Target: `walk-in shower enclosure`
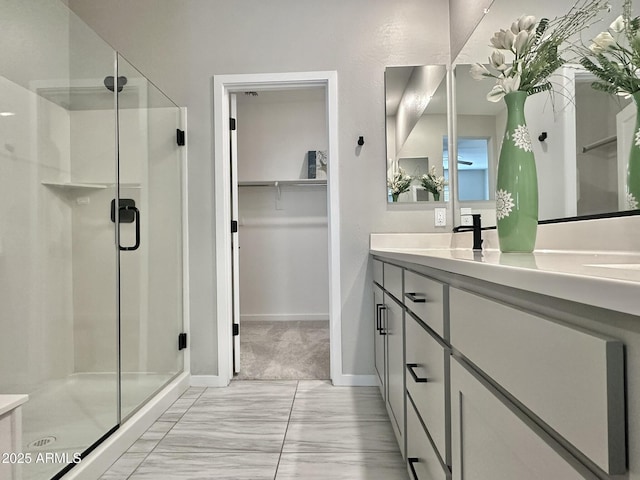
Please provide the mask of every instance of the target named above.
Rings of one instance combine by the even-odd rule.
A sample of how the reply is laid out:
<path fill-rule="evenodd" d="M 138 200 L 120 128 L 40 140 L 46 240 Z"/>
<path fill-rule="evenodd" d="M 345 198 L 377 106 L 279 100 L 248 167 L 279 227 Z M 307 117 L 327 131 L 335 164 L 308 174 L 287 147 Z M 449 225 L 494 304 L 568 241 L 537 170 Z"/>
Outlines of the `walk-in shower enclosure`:
<path fill-rule="evenodd" d="M 183 329 L 182 167 L 183 151 L 176 138 L 181 125 L 181 110 L 145 77 L 103 41 L 59 0 L 2 0 L 0 10 L 0 394 L 29 394 L 29 400 L 22 408 L 22 452 L 32 452 L 34 461 L 21 465 L 22 480 L 55 478 L 69 466 L 61 460 L 34 462 L 38 452 L 79 454 L 87 451 L 137 410 L 183 370 L 183 351 L 178 349 L 178 338 Z"/>

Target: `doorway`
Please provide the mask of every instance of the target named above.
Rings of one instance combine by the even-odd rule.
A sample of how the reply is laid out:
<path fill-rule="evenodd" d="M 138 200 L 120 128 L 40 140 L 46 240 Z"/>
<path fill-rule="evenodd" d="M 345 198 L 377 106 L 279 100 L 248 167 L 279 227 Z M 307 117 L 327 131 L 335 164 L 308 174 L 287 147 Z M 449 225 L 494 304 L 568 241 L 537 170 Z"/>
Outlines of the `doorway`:
<path fill-rule="evenodd" d="M 334 384 L 344 384 L 341 365 L 340 291 L 339 272 L 339 206 L 337 138 L 337 72 L 305 72 L 301 73 L 214 76 L 215 171 L 216 229 L 217 316 L 218 350 L 218 384 L 227 385 L 234 374 L 233 320 L 240 318 L 238 298 L 234 304 L 234 284 L 238 279 L 234 274 L 234 246 L 238 246 L 237 237 L 234 244 L 232 221 L 239 221 L 234 217 L 233 190 L 237 183 L 232 176 L 232 142 L 231 102 L 231 95 L 247 92 L 262 92 L 317 88 L 324 92 L 326 115 L 327 149 L 326 190 L 326 227 L 329 335 L 330 345 L 330 377 Z M 284 189 L 299 188 L 288 184 L 288 178 L 276 185 L 277 178 L 271 178 L 271 185 L 263 187 L 270 189 L 274 204 L 278 201 L 278 194 L 281 202 Z M 297 172 L 299 180 L 306 179 L 301 172 Z"/>
<path fill-rule="evenodd" d="M 238 232 L 232 234 L 234 302 L 234 321 L 238 335 L 234 339 L 234 371 L 236 379 L 275 380 L 329 379 L 329 337 L 327 188 L 326 167 L 327 129 L 325 87 L 313 86 L 305 88 L 248 91 L 230 94 L 230 108 L 236 129 L 231 131 L 232 183 L 232 219 L 238 221 Z"/>

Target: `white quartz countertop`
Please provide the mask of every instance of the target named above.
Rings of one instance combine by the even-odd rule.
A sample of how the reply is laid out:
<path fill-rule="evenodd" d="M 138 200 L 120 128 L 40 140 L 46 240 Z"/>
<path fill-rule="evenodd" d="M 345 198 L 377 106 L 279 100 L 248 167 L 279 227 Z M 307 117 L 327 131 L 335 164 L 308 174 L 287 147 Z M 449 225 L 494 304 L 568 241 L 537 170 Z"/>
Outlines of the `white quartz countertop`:
<path fill-rule="evenodd" d="M 567 251 L 541 250 L 530 254 L 504 254 L 497 250 L 485 250 L 477 253 L 469 249 L 446 248 L 434 243 L 434 248 L 407 247 L 406 243 L 396 248 L 386 242 L 382 245 L 372 239 L 370 253 L 383 258 L 413 263 L 524 290 L 640 316 L 640 253 L 629 252 Z"/>
<path fill-rule="evenodd" d="M 0 397 L 0 417 L 6 413 L 10 412 L 24 403 L 28 400 L 28 395 L 12 394 L 2 394 Z"/>

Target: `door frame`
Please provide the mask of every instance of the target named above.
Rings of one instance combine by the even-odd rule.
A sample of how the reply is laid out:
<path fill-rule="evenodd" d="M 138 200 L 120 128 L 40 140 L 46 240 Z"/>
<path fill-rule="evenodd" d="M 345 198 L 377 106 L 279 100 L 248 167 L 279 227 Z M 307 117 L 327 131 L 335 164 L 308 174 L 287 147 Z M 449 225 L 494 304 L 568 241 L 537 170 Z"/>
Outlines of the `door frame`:
<path fill-rule="evenodd" d="M 315 72 L 302 72 L 259 74 L 215 75 L 213 79 L 214 166 L 214 218 L 216 246 L 215 250 L 217 343 L 218 347 L 218 385 L 227 386 L 233 376 L 233 356 L 231 322 L 233 317 L 232 304 L 232 275 L 230 157 L 229 93 L 259 90 L 303 88 L 313 86 L 325 87 L 326 94 L 328 145 L 327 191 L 328 224 L 330 355 L 330 376 L 334 384 L 349 384 L 342 372 L 340 261 L 340 230 L 338 116 L 337 71 L 319 71 Z"/>

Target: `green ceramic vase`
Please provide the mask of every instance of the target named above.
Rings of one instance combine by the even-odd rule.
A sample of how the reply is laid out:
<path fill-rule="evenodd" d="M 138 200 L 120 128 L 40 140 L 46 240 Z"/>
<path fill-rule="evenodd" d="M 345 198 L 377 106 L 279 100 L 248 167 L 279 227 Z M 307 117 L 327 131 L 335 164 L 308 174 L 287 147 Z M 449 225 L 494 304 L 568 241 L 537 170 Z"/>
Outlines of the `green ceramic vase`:
<path fill-rule="evenodd" d="M 536 166 L 530 136 L 525 122 L 524 107 L 527 92 L 516 91 L 508 94 L 504 97 L 507 107 L 507 124 L 499 159 L 496 190 L 496 203 L 497 227 L 501 252 L 532 252 L 535 248 L 538 220 L 538 192 Z"/>
<path fill-rule="evenodd" d="M 433 198 L 434 196 L 434 201 L 439 201 L 440 199 L 440 193 L 438 192 L 432 192 Z"/>
<path fill-rule="evenodd" d="M 640 196 L 640 92 L 635 92 L 633 96 L 637 110 L 635 128 L 628 160 L 627 179 L 627 210 L 634 210 L 639 208 Z"/>

